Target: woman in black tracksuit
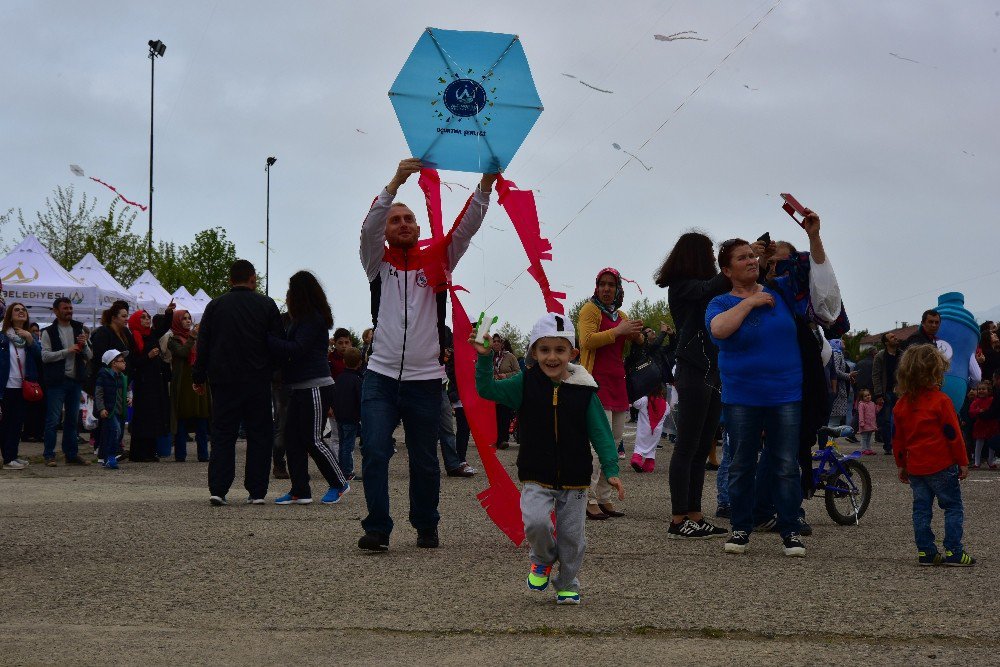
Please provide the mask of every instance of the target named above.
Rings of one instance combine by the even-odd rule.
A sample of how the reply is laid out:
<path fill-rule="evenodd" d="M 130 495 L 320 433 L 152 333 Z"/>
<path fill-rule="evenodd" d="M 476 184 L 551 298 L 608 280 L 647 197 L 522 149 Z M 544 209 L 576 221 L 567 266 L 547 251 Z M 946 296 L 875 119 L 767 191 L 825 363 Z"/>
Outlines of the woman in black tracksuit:
<path fill-rule="evenodd" d="M 276 504 L 310 504 L 312 500 L 309 478 L 307 453 L 311 456 L 331 488 L 321 499 L 324 504 L 336 504 L 349 487 L 334 454 L 322 437 L 324 422 L 333 400 L 333 382 L 327 360 L 329 330 L 333 325 L 332 313 L 323 289 L 313 274 L 307 271 L 299 271 L 290 278 L 286 301 L 291 324 L 284 339 L 269 334 L 269 345 L 281 362 L 281 379 L 288 396 L 288 402 L 284 436 L 288 471 L 292 484 L 291 491 L 275 500 Z"/>
<path fill-rule="evenodd" d="M 711 299 L 730 290 L 731 282 L 717 270 L 712 239 L 699 232 L 687 232 L 680 237 L 655 277 L 657 285 L 668 288 L 668 305 L 677 329 L 676 366 L 674 385 L 677 395 L 677 436 L 669 468 L 672 520 L 667 537 L 697 539 L 727 535 L 726 531 L 706 521 L 702 512 L 701 503 L 707 457 L 714 442 L 721 414 L 721 384 L 718 367 L 718 349 L 710 339 L 704 323 L 706 307 Z"/>

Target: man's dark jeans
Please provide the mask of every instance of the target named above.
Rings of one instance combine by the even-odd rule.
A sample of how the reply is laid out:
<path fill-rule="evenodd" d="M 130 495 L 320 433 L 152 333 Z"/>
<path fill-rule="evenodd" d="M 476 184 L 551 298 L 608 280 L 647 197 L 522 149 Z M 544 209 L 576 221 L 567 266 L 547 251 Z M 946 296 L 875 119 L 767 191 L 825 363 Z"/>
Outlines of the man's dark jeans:
<path fill-rule="evenodd" d="M 884 397 L 884 401 L 883 406 L 877 415 L 877 423 L 881 437 L 884 452 L 888 453 L 892 451 L 892 445 L 894 424 L 892 412 L 897 401 L 897 395 L 893 392 L 889 392 Z"/>
<path fill-rule="evenodd" d="M 61 417 L 63 418 L 62 450 L 67 460 L 75 459 L 79 454 L 78 432 L 77 425 L 80 407 L 81 384 L 66 377 L 61 383 L 45 387 L 45 397 L 47 408 L 43 453 L 46 460 L 54 459 L 57 435 L 56 431 Z"/>
<path fill-rule="evenodd" d="M 441 476 L 437 456 L 437 447 L 441 410 L 441 379 L 401 381 L 376 373 L 369 369 L 363 379 L 361 407 L 362 459 L 362 474 L 368 515 L 361 523 L 365 532 L 391 533 L 393 526 L 390 510 L 388 482 L 388 465 L 393 453 L 392 433 L 401 418 L 403 423 L 409 463 L 410 523 L 420 532 L 436 529 L 440 518 L 438 510 Z"/>
<path fill-rule="evenodd" d="M 213 415 L 211 422 L 211 449 L 209 463 L 209 485 L 211 495 L 225 497 L 235 478 L 235 446 L 241 422 L 245 429 L 247 442 L 244 486 L 252 499 L 264 498 L 267 494 L 274 435 L 273 426 L 270 381 L 248 383 L 212 383 Z"/>

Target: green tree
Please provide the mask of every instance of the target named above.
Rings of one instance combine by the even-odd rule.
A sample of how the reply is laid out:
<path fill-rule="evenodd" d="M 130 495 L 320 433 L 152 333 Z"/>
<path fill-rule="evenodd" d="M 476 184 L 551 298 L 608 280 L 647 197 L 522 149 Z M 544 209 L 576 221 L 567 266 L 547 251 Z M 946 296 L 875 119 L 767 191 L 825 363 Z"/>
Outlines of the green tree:
<path fill-rule="evenodd" d="M 591 299 L 587 298 L 583 298 L 575 303 L 570 309 L 568 313 L 568 317 L 572 323 L 574 327 L 577 327 L 580 311 L 585 304 Z"/>
<path fill-rule="evenodd" d="M 510 342 L 514 354 L 518 357 L 523 356 L 526 352 L 529 340 L 529 335 L 523 332 L 515 325 L 506 321 L 500 328 L 494 331 L 502 337 Z"/>
<path fill-rule="evenodd" d="M 19 222 L 19 226 L 24 226 L 23 210 L 11 208 L 4 213 L 0 215 L 0 252 L 7 253 L 12 247 L 9 242 L 10 238 L 4 231 L 16 218 Z"/>
<path fill-rule="evenodd" d="M 65 188 L 57 186 L 52 196 L 45 199 L 46 210 L 36 212 L 36 221 L 28 223 L 19 215 L 21 236 L 35 235 L 58 263 L 64 267 L 71 267 L 81 259 L 85 253 L 84 247 L 89 233 L 93 225 L 96 200 L 88 198 L 85 192 L 80 201 L 75 201 L 74 187 L 71 185 Z"/>
<path fill-rule="evenodd" d="M 861 340 L 869 335 L 869 331 L 866 329 L 857 332 L 845 334 L 842 338 L 844 349 L 844 353 L 847 358 L 854 362 L 858 362 L 862 358 L 861 345 Z"/>
<path fill-rule="evenodd" d="M 119 199 L 115 198 L 111 203 L 107 216 L 95 219 L 86 234 L 82 249 L 84 254 L 91 252 L 123 286 L 128 287 L 139 277 L 146 268 L 146 253 L 138 251 L 145 248 L 145 239 L 132 231 L 132 225 L 137 215 L 136 211 L 126 204 L 119 212 L 117 208 Z M 68 268 L 73 265 L 63 265 Z"/>
<path fill-rule="evenodd" d="M 186 282 L 182 283 L 192 294 L 203 288 L 208 294 L 219 295 L 229 290 L 229 269 L 237 257 L 235 245 L 227 238 L 225 230 L 221 227 L 215 227 L 198 232 L 191 243 L 183 246 L 178 251 L 178 257 L 184 269 Z"/>
<path fill-rule="evenodd" d="M 167 291 L 171 293 L 190 280 L 191 275 L 187 267 L 184 263 L 179 249 L 174 243 L 160 240 L 155 246 L 152 261 L 152 272 Z M 219 294 L 222 292 L 208 292 L 212 294 Z"/>
<path fill-rule="evenodd" d="M 626 312 L 630 319 L 637 319 L 642 321 L 644 325 L 653 329 L 658 332 L 661 324 L 666 323 L 673 327 L 674 325 L 666 299 L 662 298 L 652 302 L 648 297 L 643 297 L 630 305 Z"/>

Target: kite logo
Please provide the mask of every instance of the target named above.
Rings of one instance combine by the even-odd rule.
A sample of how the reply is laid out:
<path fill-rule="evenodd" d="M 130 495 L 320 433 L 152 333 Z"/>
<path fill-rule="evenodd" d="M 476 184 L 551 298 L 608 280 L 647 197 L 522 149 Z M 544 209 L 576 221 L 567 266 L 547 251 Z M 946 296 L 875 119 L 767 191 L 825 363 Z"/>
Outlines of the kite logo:
<path fill-rule="evenodd" d="M 482 85 L 473 80 L 460 78 L 453 81 L 445 88 L 443 95 L 444 106 L 454 115 L 462 118 L 475 116 L 483 110 L 487 103 L 486 92 Z"/>
<path fill-rule="evenodd" d="M 30 277 L 27 277 L 21 268 L 22 264 L 18 262 L 18 267 L 5 276 L 1 279 L 2 283 L 11 284 L 23 284 L 32 282 L 40 277 L 37 269 L 32 268 L 34 275 Z"/>

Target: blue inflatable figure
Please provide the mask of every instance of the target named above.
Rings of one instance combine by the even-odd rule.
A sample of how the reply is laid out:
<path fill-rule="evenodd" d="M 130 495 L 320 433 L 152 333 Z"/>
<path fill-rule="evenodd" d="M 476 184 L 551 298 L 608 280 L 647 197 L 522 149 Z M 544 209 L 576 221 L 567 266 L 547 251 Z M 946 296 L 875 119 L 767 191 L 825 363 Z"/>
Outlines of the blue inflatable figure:
<path fill-rule="evenodd" d="M 964 294 L 956 292 L 950 292 L 939 296 L 936 310 L 940 313 L 942 322 L 938 335 L 938 347 L 950 362 L 950 366 L 946 374 L 942 389 L 952 401 L 956 411 L 960 410 L 967 394 L 970 375 L 970 364 L 975 363 L 974 354 L 979 341 L 980 331 L 974 315 L 964 307 Z"/>

